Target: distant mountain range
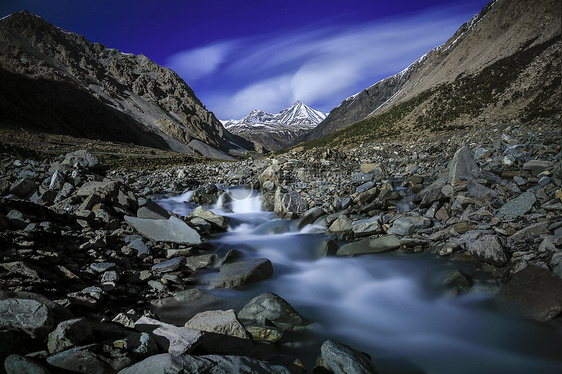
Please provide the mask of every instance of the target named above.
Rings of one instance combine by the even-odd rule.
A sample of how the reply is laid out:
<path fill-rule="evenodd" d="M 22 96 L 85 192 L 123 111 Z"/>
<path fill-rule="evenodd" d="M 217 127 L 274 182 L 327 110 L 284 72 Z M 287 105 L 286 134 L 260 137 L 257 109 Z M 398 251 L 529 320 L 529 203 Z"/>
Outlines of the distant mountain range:
<path fill-rule="evenodd" d="M 311 108 L 298 100 L 292 107 L 281 110 L 278 114 L 273 114 L 259 110 L 254 110 L 243 118 L 239 120 L 231 120 L 221 121 L 227 130 L 260 145 L 269 150 L 274 151 L 286 148 L 290 144 L 298 137 L 314 128 L 326 118 L 327 114 Z"/>
<path fill-rule="evenodd" d="M 441 131 L 460 126 L 479 126 L 488 121 L 526 120 L 542 116 L 551 116 L 561 113 L 562 40 L 561 35 L 562 6 L 559 0 L 492 0 L 482 11 L 460 27 L 456 33 L 444 44 L 433 49 L 396 75 L 389 77 L 348 98 L 330 112 L 329 116 L 315 128 L 297 139 L 294 143 L 307 142 L 311 145 L 355 143 L 397 133 L 420 134 L 430 131 Z"/>
<path fill-rule="evenodd" d="M 125 54 L 97 43 L 91 43 L 83 36 L 63 30 L 26 11 L 22 11 L 0 19 L 0 127 L 32 130 L 78 137 L 131 143 L 189 154 L 199 154 L 213 158 L 230 159 L 253 148 L 252 144 L 226 131 L 214 114 L 206 110 L 189 86 L 173 71 L 158 65 L 142 55 Z"/>

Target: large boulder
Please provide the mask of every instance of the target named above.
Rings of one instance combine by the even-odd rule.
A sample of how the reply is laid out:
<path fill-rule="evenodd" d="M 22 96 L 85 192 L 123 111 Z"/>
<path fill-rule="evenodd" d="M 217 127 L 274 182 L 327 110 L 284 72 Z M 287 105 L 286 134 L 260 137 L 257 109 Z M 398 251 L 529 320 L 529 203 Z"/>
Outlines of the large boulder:
<path fill-rule="evenodd" d="M 199 356 L 166 354 L 159 354 L 148 358 L 138 363 L 120 371 L 119 374 L 173 374 L 196 373 L 221 374 L 242 373 L 265 374 L 290 374 L 289 370 L 283 366 L 257 360 L 242 356 L 227 356 L 213 355 Z"/>
<path fill-rule="evenodd" d="M 53 308 L 44 302 L 39 300 L 20 298 L 8 298 L 0 301 L 0 329 L 13 329 L 23 331 L 33 336 L 45 336 L 55 328 L 55 318 Z"/>
<path fill-rule="evenodd" d="M 261 294 L 249 301 L 239 313 L 239 318 L 252 324 L 257 324 L 263 326 L 273 325 L 283 330 L 289 331 L 293 331 L 306 328 L 310 323 L 296 311 L 289 303 L 279 296 L 271 292 L 267 292 Z"/>
<path fill-rule="evenodd" d="M 248 283 L 259 281 L 270 277 L 273 273 L 273 267 L 270 260 L 263 258 L 261 259 L 254 259 L 234 262 L 222 266 L 219 273 L 214 276 L 211 280 L 209 286 L 211 289 L 230 288 L 238 287 Z"/>
<path fill-rule="evenodd" d="M 502 244 L 498 237 L 490 234 L 491 235 L 485 235 L 473 241 L 469 241 L 467 244 L 467 251 L 476 258 L 484 262 L 497 266 L 502 266 L 507 264 L 508 260 Z"/>
<path fill-rule="evenodd" d="M 473 156 L 468 147 L 464 146 L 457 151 L 449 165 L 448 183 L 452 184 L 459 180 L 468 179 L 473 179 L 473 172 L 478 171 L 478 166 Z"/>
<path fill-rule="evenodd" d="M 51 354 L 60 352 L 64 350 L 84 343 L 93 338 L 93 334 L 90 322 L 84 318 L 79 318 L 77 319 L 72 319 L 59 323 L 55 330 L 50 333 L 48 337 L 48 349 Z"/>
<path fill-rule="evenodd" d="M 321 347 L 321 353 L 322 357 L 330 367 L 335 374 L 375 374 L 379 372 L 366 355 L 356 351 L 349 347 L 331 340 L 326 340 Z"/>
<path fill-rule="evenodd" d="M 295 191 L 284 192 L 281 188 L 277 188 L 274 198 L 274 211 L 279 217 L 283 217 L 287 213 L 297 214 L 301 214 L 308 210 L 308 204 L 302 195 Z"/>
<path fill-rule="evenodd" d="M 167 220 L 157 219 L 146 219 L 128 216 L 125 216 L 125 222 L 150 240 L 175 243 L 189 245 L 197 245 L 202 244 L 201 238 L 198 232 L 189 226 L 179 218 L 172 216 Z"/>

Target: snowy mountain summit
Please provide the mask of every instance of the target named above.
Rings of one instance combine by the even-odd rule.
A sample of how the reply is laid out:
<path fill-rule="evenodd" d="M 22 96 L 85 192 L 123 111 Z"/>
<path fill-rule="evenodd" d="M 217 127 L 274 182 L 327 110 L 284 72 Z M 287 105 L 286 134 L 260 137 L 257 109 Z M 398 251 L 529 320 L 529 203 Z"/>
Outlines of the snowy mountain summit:
<path fill-rule="evenodd" d="M 326 118 L 327 114 L 311 108 L 298 100 L 292 107 L 281 110 L 278 114 L 273 114 L 259 110 L 254 110 L 243 118 L 239 120 L 233 120 L 221 121 L 226 129 L 230 132 L 262 145 L 269 150 L 278 150 L 286 147 L 296 138 L 306 132 L 314 128 Z"/>

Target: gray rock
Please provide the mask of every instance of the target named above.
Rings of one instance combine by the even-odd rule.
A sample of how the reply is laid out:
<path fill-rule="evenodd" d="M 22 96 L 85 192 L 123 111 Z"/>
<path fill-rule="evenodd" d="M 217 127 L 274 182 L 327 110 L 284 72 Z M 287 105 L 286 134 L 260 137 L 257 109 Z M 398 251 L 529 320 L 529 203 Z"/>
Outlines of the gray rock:
<path fill-rule="evenodd" d="M 89 374 L 105 374 L 114 372 L 113 368 L 107 362 L 105 358 L 97 352 L 99 346 L 94 344 L 72 348 L 48 357 L 46 362 L 60 369 L 71 370 L 74 372 Z"/>
<path fill-rule="evenodd" d="M 279 217 L 286 213 L 293 213 L 300 214 L 308 210 L 308 204 L 301 194 L 295 191 L 283 192 L 281 188 L 277 188 L 274 198 L 274 211 Z"/>
<path fill-rule="evenodd" d="M 244 339 L 248 339 L 248 335 L 243 325 L 238 320 L 234 312 L 231 308 L 230 310 L 213 310 L 202 312 L 197 314 L 186 323 L 184 326 L 203 331 L 231 336 Z"/>
<path fill-rule="evenodd" d="M 209 286 L 212 289 L 227 288 L 233 288 L 241 286 L 245 284 L 258 281 L 263 280 L 269 277 L 273 274 L 273 267 L 270 260 L 264 258 L 260 259 L 254 259 L 234 262 L 225 265 L 221 268 L 219 273 L 214 276 L 211 280 Z"/>
<path fill-rule="evenodd" d="M 30 358 L 16 354 L 11 354 L 13 355 L 8 356 L 4 362 L 4 368 L 7 374 L 51 374 L 51 372 L 37 362 Z"/>
<path fill-rule="evenodd" d="M 388 234 L 393 234 L 403 236 L 408 236 L 414 234 L 418 230 L 431 226 L 431 220 L 426 217 L 401 217 L 393 222 L 393 226 L 388 229 Z"/>
<path fill-rule="evenodd" d="M 203 219 L 211 224 L 213 228 L 218 230 L 225 231 L 228 229 L 229 221 L 227 218 L 214 213 L 211 211 L 202 207 L 203 206 L 199 206 L 189 214 L 191 218 L 197 217 Z"/>
<path fill-rule="evenodd" d="M 528 191 L 509 201 L 500 208 L 497 213 L 497 216 L 501 218 L 506 216 L 515 217 L 521 217 L 531 210 L 533 206 L 537 200 L 535 195 L 532 191 Z"/>
<path fill-rule="evenodd" d="M 24 213 L 14 209 L 11 209 L 6 216 L 6 218 L 7 222 L 12 226 L 18 229 L 22 229 L 24 228 L 32 222 L 22 214 Z"/>
<path fill-rule="evenodd" d="M 79 196 L 87 197 L 95 194 L 100 196 L 103 202 L 113 201 L 117 199 L 118 194 L 121 183 L 117 181 L 91 181 L 85 183 L 76 191 L 76 195 Z"/>
<path fill-rule="evenodd" d="M 158 354 L 158 348 L 157 344 L 150 334 L 143 332 L 141 333 L 133 332 L 123 339 L 117 340 L 113 342 L 113 346 L 117 348 L 126 350 L 129 352 L 133 353 L 137 356 L 146 357 L 153 355 Z"/>
<path fill-rule="evenodd" d="M 485 235 L 475 240 L 467 242 L 467 251 L 472 255 L 482 261 L 497 266 L 502 266 L 507 264 L 508 260 L 501 243 L 498 237 L 494 235 Z"/>
<path fill-rule="evenodd" d="M 90 322 L 84 318 L 78 318 L 65 321 L 59 323 L 55 330 L 50 333 L 48 337 L 48 341 L 47 345 L 48 349 L 51 354 L 57 353 L 80 344 L 84 343 L 93 338 L 92 328 Z"/>
<path fill-rule="evenodd" d="M 128 247 L 136 251 L 136 255 L 141 258 L 145 257 L 151 254 L 146 244 L 139 236 L 139 238 L 128 243 L 127 247 Z"/>
<path fill-rule="evenodd" d="M 56 170 L 51 177 L 49 185 L 49 189 L 57 191 L 61 190 L 65 182 L 65 178 L 63 172 L 60 170 Z"/>
<path fill-rule="evenodd" d="M 48 334 L 55 326 L 54 312 L 52 308 L 43 302 L 38 300 L 18 298 L 9 298 L 0 301 L 0 329 L 15 329 L 23 331 L 33 336 L 43 336 Z"/>
<path fill-rule="evenodd" d="M 324 211 L 319 207 L 313 207 L 308 210 L 304 213 L 303 214 L 299 220 L 298 225 L 299 229 L 305 226 L 314 222 L 324 214 Z"/>
<path fill-rule="evenodd" d="M 137 211 L 137 218 L 154 219 L 163 219 L 167 220 L 171 217 L 170 213 L 153 201 L 149 200 L 142 204 Z"/>
<path fill-rule="evenodd" d="M 551 320 L 562 312 L 562 280 L 547 269 L 535 266 L 529 266 L 524 269 L 516 273 L 499 292 L 497 300 L 502 304 L 506 304 L 510 310 L 514 310 L 528 317 L 538 321 L 545 322 Z"/>
<path fill-rule="evenodd" d="M 201 255 L 188 257 L 187 256 L 185 265 L 192 271 L 196 271 L 203 268 L 208 267 L 212 265 L 216 259 L 216 255 L 214 254 L 204 254 L 206 255 Z"/>
<path fill-rule="evenodd" d="M 378 234 L 382 233 L 382 228 L 379 222 L 379 218 L 377 217 L 367 219 L 359 220 L 353 222 L 351 227 L 356 237 L 367 236 Z"/>
<path fill-rule="evenodd" d="M 184 266 L 186 259 L 185 257 L 181 256 L 179 256 L 163 262 L 156 264 L 152 266 L 151 270 L 158 273 L 164 273 L 176 271 Z"/>
<path fill-rule="evenodd" d="M 335 374 L 375 374 L 380 372 L 377 369 L 365 355 L 358 352 L 345 345 L 336 342 L 331 340 L 327 340 L 322 344 L 321 349 L 322 358 L 326 361 Z"/>
<path fill-rule="evenodd" d="M 456 180 L 467 179 L 471 179 L 474 177 L 472 175 L 473 171 L 478 171 L 478 167 L 473 156 L 468 147 L 464 146 L 457 151 L 454 156 L 449 166 L 448 184 L 453 184 Z"/>
<path fill-rule="evenodd" d="M 10 187 L 10 193 L 20 198 L 24 199 L 30 196 L 36 191 L 37 187 L 37 183 L 31 178 L 23 178 L 15 181 Z"/>
<path fill-rule="evenodd" d="M 327 231 L 329 233 L 341 233 L 347 230 L 353 229 L 352 228 L 352 221 L 345 215 L 340 215 L 330 226 Z"/>
<path fill-rule="evenodd" d="M 537 175 L 546 170 L 552 166 L 552 162 L 548 161 L 538 160 L 531 160 L 526 162 L 522 165 L 524 170 L 529 170 L 532 174 L 532 175 L 536 177 Z"/>
<path fill-rule="evenodd" d="M 199 330 L 186 327 L 179 327 L 169 324 L 144 316 L 135 321 L 135 329 L 140 332 L 145 332 L 151 334 L 159 345 L 170 353 L 183 354 L 188 353 L 200 343 L 203 333 Z"/>
<path fill-rule="evenodd" d="M 549 221 L 545 221 L 534 224 L 530 225 L 524 228 L 519 230 L 515 233 L 509 237 L 509 240 L 519 242 L 533 240 L 539 237 L 550 234 L 548 227 L 549 227 Z"/>
<path fill-rule="evenodd" d="M 92 263 L 90 266 L 90 268 L 96 272 L 101 273 L 102 273 L 116 266 L 116 264 L 114 263 L 101 262 L 97 263 Z"/>
<path fill-rule="evenodd" d="M 79 151 L 72 152 L 65 155 L 65 159 L 62 161 L 62 165 L 76 166 L 79 168 L 91 168 L 96 166 L 99 164 L 99 160 L 95 156 L 88 152 L 84 150 L 77 150 Z"/>
<path fill-rule="evenodd" d="M 146 237 L 154 241 L 172 242 L 175 243 L 189 245 L 197 245 L 202 244 L 200 235 L 193 229 L 180 219 L 173 216 L 167 220 L 155 219 L 145 219 L 127 216 L 125 216 L 125 222 Z"/>
<path fill-rule="evenodd" d="M 42 279 L 39 274 L 39 269 L 22 261 L 13 261 L 15 262 L 0 263 L 0 267 L 6 270 L 10 273 L 16 275 L 22 276 L 36 280 Z"/>
<path fill-rule="evenodd" d="M 488 188 L 481 184 L 473 181 L 470 181 L 467 185 L 468 190 L 470 195 L 473 197 L 482 198 L 486 197 L 489 198 L 497 197 L 497 193 L 493 190 L 489 188 Z"/>
<path fill-rule="evenodd" d="M 172 374 L 195 373 L 221 374 L 242 373 L 265 374 L 288 374 L 292 373 L 286 367 L 257 360 L 242 356 L 224 356 L 216 355 L 198 356 L 184 355 L 160 354 L 148 358 L 134 365 L 120 371 L 119 374 Z"/>
<path fill-rule="evenodd" d="M 283 330 L 292 331 L 301 330 L 309 325 L 309 322 L 296 311 L 289 303 L 279 296 L 271 292 L 267 292 L 257 296 L 248 302 L 239 313 L 238 315 L 241 320 L 256 324 L 263 326 L 273 325 Z"/>
<path fill-rule="evenodd" d="M 362 193 L 374 187 L 375 185 L 376 184 L 372 181 L 370 181 L 363 184 L 356 188 L 356 193 Z"/>
<path fill-rule="evenodd" d="M 337 252 L 337 256 L 344 256 L 361 254 L 378 253 L 398 249 L 401 245 L 399 236 L 394 235 L 388 235 L 373 239 L 365 239 L 358 241 L 345 244 L 340 247 Z"/>

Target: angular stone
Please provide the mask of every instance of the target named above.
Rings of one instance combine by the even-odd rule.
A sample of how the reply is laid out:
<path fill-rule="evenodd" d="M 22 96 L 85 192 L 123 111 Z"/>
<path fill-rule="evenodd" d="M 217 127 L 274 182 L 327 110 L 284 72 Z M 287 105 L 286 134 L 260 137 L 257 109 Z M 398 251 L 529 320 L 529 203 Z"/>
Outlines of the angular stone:
<path fill-rule="evenodd" d="M 467 242 L 467 251 L 472 255 L 482 261 L 497 266 L 502 266 L 507 264 L 508 260 L 501 243 L 498 237 L 494 235 L 484 235 L 478 239 Z"/>
<path fill-rule="evenodd" d="M 401 217 L 393 222 L 393 226 L 388 229 L 388 234 L 393 234 L 403 236 L 408 236 L 414 234 L 418 230 L 431 226 L 431 220 L 426 217 Z"/>
<path fill-rule="evenodd" d="M 92 154 L 85 150 L 77 150 L 79 151 L 72 152 L 65 155 L 65 159 L 62 161 L 62 165 L 76 166 L 80 168 L 91 168 L 96 166 L 99 164 L 99 160 Z"/>
<path fill-rule="evenodd" d="M 473 156 L 468 147 L 464 146 L 457 151 L 454 156 L 449 166 L 448 184 L 452 184 L 461 179 L 473 179 L 472 172 L 478 170 L 478 167 Z"/>
<path fill-rule="evenodd" d="M 493 190 L 479 183 L 472 181 L 470 181 L 467 185 L 467 186 L 469 193 L 472 197 L 481 198 L 492 198 L 497 197 L 497 193 Z"/>
<path fill-rule="evenodd" d="M 135 329 L 140 332 L 146 332 L 154 336 L 157 343 L 170 353 L 183 354 L 188 353 L 200 343 L 203 333 L 199 330 L 186 327 L 179 327 L 169 324 L 144 316 L 136 321 L 135 325 Z"/>
<path fill-rule="evenodd" d="M 115 263 L 111 263 L 101 262 L 99 263 L 92 263 L 90 266 L 90 268 L 96 272 L 101 273 L 102 273 L 116 266 L 116 264 Z"/>
<path fill-rule="evenodd" d="M 214 254 L 207 254 L 203 255 L 187 257 L 185 265 L 192 271 L 196 271 L 203 268 L 208 267 L 212 265 L 216 259 L 216 255 Z"/>
<path fill-rule="evenodd" d="M 87 197 L 94 194 L 99 195 L 102 201 L 106 202 L 116 200 L 119 192 L 119 188 L 121 185 L 121 183 L 117 181 L 91 181 L 85 183 L 80 187 L 75 195 Z"/>
<path fill-rule="evenodd" d="M 55 330 L 49 334 L 47 346 L 50 353 L 54 354 L 86 342 L 94 337 L 93 334 L 90 322 L 84 318 L 79 318 L 77 319 L 72 319 L 59 323 Z"/>
<path fill-rule="evenodd" d="M 211 211 L 202 207 L 203 206 L 199 206 L 189 214 L 191 218 L 196 217 L 201 218 L 210 223 L 213 228 L 223 231 L 225 231 L 228 229 L 229 221 L 227 218 L 214 213 Z"/>
<path fill-rule="evenodd" d="M 507 304 L 509 308 L 537 321 L 544 322 L 551 320 L 562 312 L 562 280 L 547 269 L 535 266 L 529 266 L 514 275 L 500 291 L 498 295 L 498 302 Z"/>
<path fill-rule="evenodd" d="M 378 370 L 365 355 L 360 353 L 345 345 L 336 342 L 332 340 L 327 340 L 322 344 L 321 349 L 322 358 L 326 361 L 335 374 L 367 374 L 365 373 L 376 374 L 380 372 Z"/>
<path fill-rule="evenodd" d="M 351 227 L 356 237 L 367 236 L 382 233 L 382 229 L 378 217 L 374 217 L 368 219 L 358 220 L 353 222 Z"/>
<path fill-rule="evenodd" d="M 399 236 L 394 235 L 388 235 L 373 239 L 365 239 L 358 241 L 345 244 L 340 247 L 337 252 L 337 256 L 344 256 L 361 254 L 378 253 L 398 249 L 401 245 Z"/>
<path fill-rule="evenodd" d="M 192 373 L 224 374 L 235 373 L 270 374 L 290 374 L 291 372 L 286 367 L 242 356 L 233 356 L 209 355 L 205 356 L 177 355 L 173 355 L 168 353 L 152 356 L 138 363 L 120 371 L 119 374 L 169 374 Z"/>
<path fill-rule="evenodd" d="M 137 218 L 154 219 L 163 219 L 167 220 L 171 217 L 170 213 L 153 201 L 148 199 L 137 211 Z"/>
<path fill-rule="evenodd" d="M 540 160 L 531 160 L 524 163 L 523 168 L 525 170 L 531 171 L 532 175 L 535 177 L 552 166 L 552 162 L 548 161 Z"/>
<path fill-rule="evenodd" d="M 279 296 L 271 292 L 267 292 L 259 295 L 248 302 L 238 314 L 240 319 L 252 323 L 256 323 L 261 326 L 267 326 L 271 324 L 285 331 L 292 331 L 301 330 L 309 325 L 309 322 L 296 311 L 289 303 Z"/>
<path fill-rule="evenodd" d="M 282 330 L 276 328 L 260 326 L 251 326 L 247 328 L 248 333 L 252 336 L 252 341 L 257 341 L 270 343 L 274 343 L 280 341 L 284 335 Z"/>
<path fill-rule="evenodd" d="M 20 198 L 24 199 L 29 197 L 37 188 L 37 183 L 31 178 L 23 178 L 15 181 L 10 187 L 10 193 Z"/>
<path fill-rule="evenodd" d="M 33 336 L 41 336 L 46 335 L 53 330 L 55 324 L 54 313 L 53 309 L 44 303 L 38 300 L 17 298 L 9 298 L 0 301 L 0 329 L 17 329 L 25 332 Z"/>
<path fill-rule="evenodd" d="M 319 207 L 313 207 L 305 212 L 299 220 L 298 225 L 299 229 L 305 226 L 314 222 L 323 215 L 324 215 L 324 211 Z"/>
<path fill-rule="evenodd" d="M 184 266 L 186 258 L 182 256 L 179 256 L 163 262 L 156 264 L 152 266 L 151 270 L 155 272 L 162 273 L 172 272 L 177 270 Z"/>
<path fill-rule="evenodd" d="M 509 201 L 505 204 L 498 210 L 497 215 L 499 218 L 506 216 L 514 217 L 518 218 L 521 217 L 531 210 L 533 206 L 537 200 L 535 195 L 532 191 L 528 191 Z"/>
<path fill-rule="evenodd" d="M 264 280 L 273 274 L 273 267 L 270 260 L 264 258 L 260 259 L 254 259 L 234 262 L 225 265 L 221 268 L 219 273 L 214 276 L 210 281 L 209 288 L 213 289 L 226 288 L 233 288 L 241 286 L 248 283 Z"/>
<path fill-rule="evenodd" d="M 366 204 L 371 202 L 376 198 L 379 193 L 379 188 L 375 187 L 372 188 L 360 193 L 354 198 L 354 202 L 361 205 Z"/>
<path fill-rule="evenodd" d="M 154 219 L 145 219 L 127 216 L 125 216 L 126 223 L 145 236 L 150 239 L 156 241 L 170 242 L 188 245 L 197 245 L 202 244 L 201 237 L 195 230 L 188 226 L 185 222 L 178 218 L 173 216 L 168 220 Z"/>
<path fill-rule="evenodd" d="M 39 269 L 26 263 L 22 261 L 17 261 L 13 262 L 5 263 L 0 263 L 0 268 L 3 268 L 12 274 L 23 276 L 33 279 L 37 280 L 41 278 L 39 274 Z"/>
<path fill-rule="evenodd" d="M 300 214 L 308 210 L 308 204 L 301 194 L 297 192 L 293 191 L 286 192 L 282 192 L 281 188 L 277 188 L 274 198 L 274 211 L 277 215 L 281 215 L 285 213 L 293 213 Z"/>
<path fill-rule="evenodd" d="M 37 362 L 30 358 L 16 354 L 11 354 L 13 355 L 8 356 L 4 362 L 4 368 L 7 374 L 51 374 L 51 371 L 48 370 L 43 366 Z"/>
<path fill-rule="evenodd" d="M 198 313 L 185 324 L 184 326 L 203 331 L 231 336 L 244 339 L 248 339 L 248 335 L 243 325 L 238 320 L 234 312 L 231 308 L 230 310 L 214 310 Z"/>
<path fill-rule="evenodd" d="M 104 374 L 114 372 L 110 364 L 108 364 L 105 358 L 96 351 L 99 351 L 99 346 L 95 344 L 72 348 L 48 357 L 47 361 L 49 364 L 61 369 L 70 370 L 80 373 Z"/>
<path fill-rule="evenodd" d="M 509 237 L 509 241 L 510 240 L 518 242 L 533 240 L 539 237 L 550 234 L 549 228 L 549 221 L 545 221 L 534 224 L 530 225 L 524 228 L 519 230 L 514 234 Z"/>
<path fill-rule="evenodd" d="M 329 233 L 341 233 L 352 228 L 352 221 L 345 215 L 341 215 L 331 224 L 327 231 Z"/>

